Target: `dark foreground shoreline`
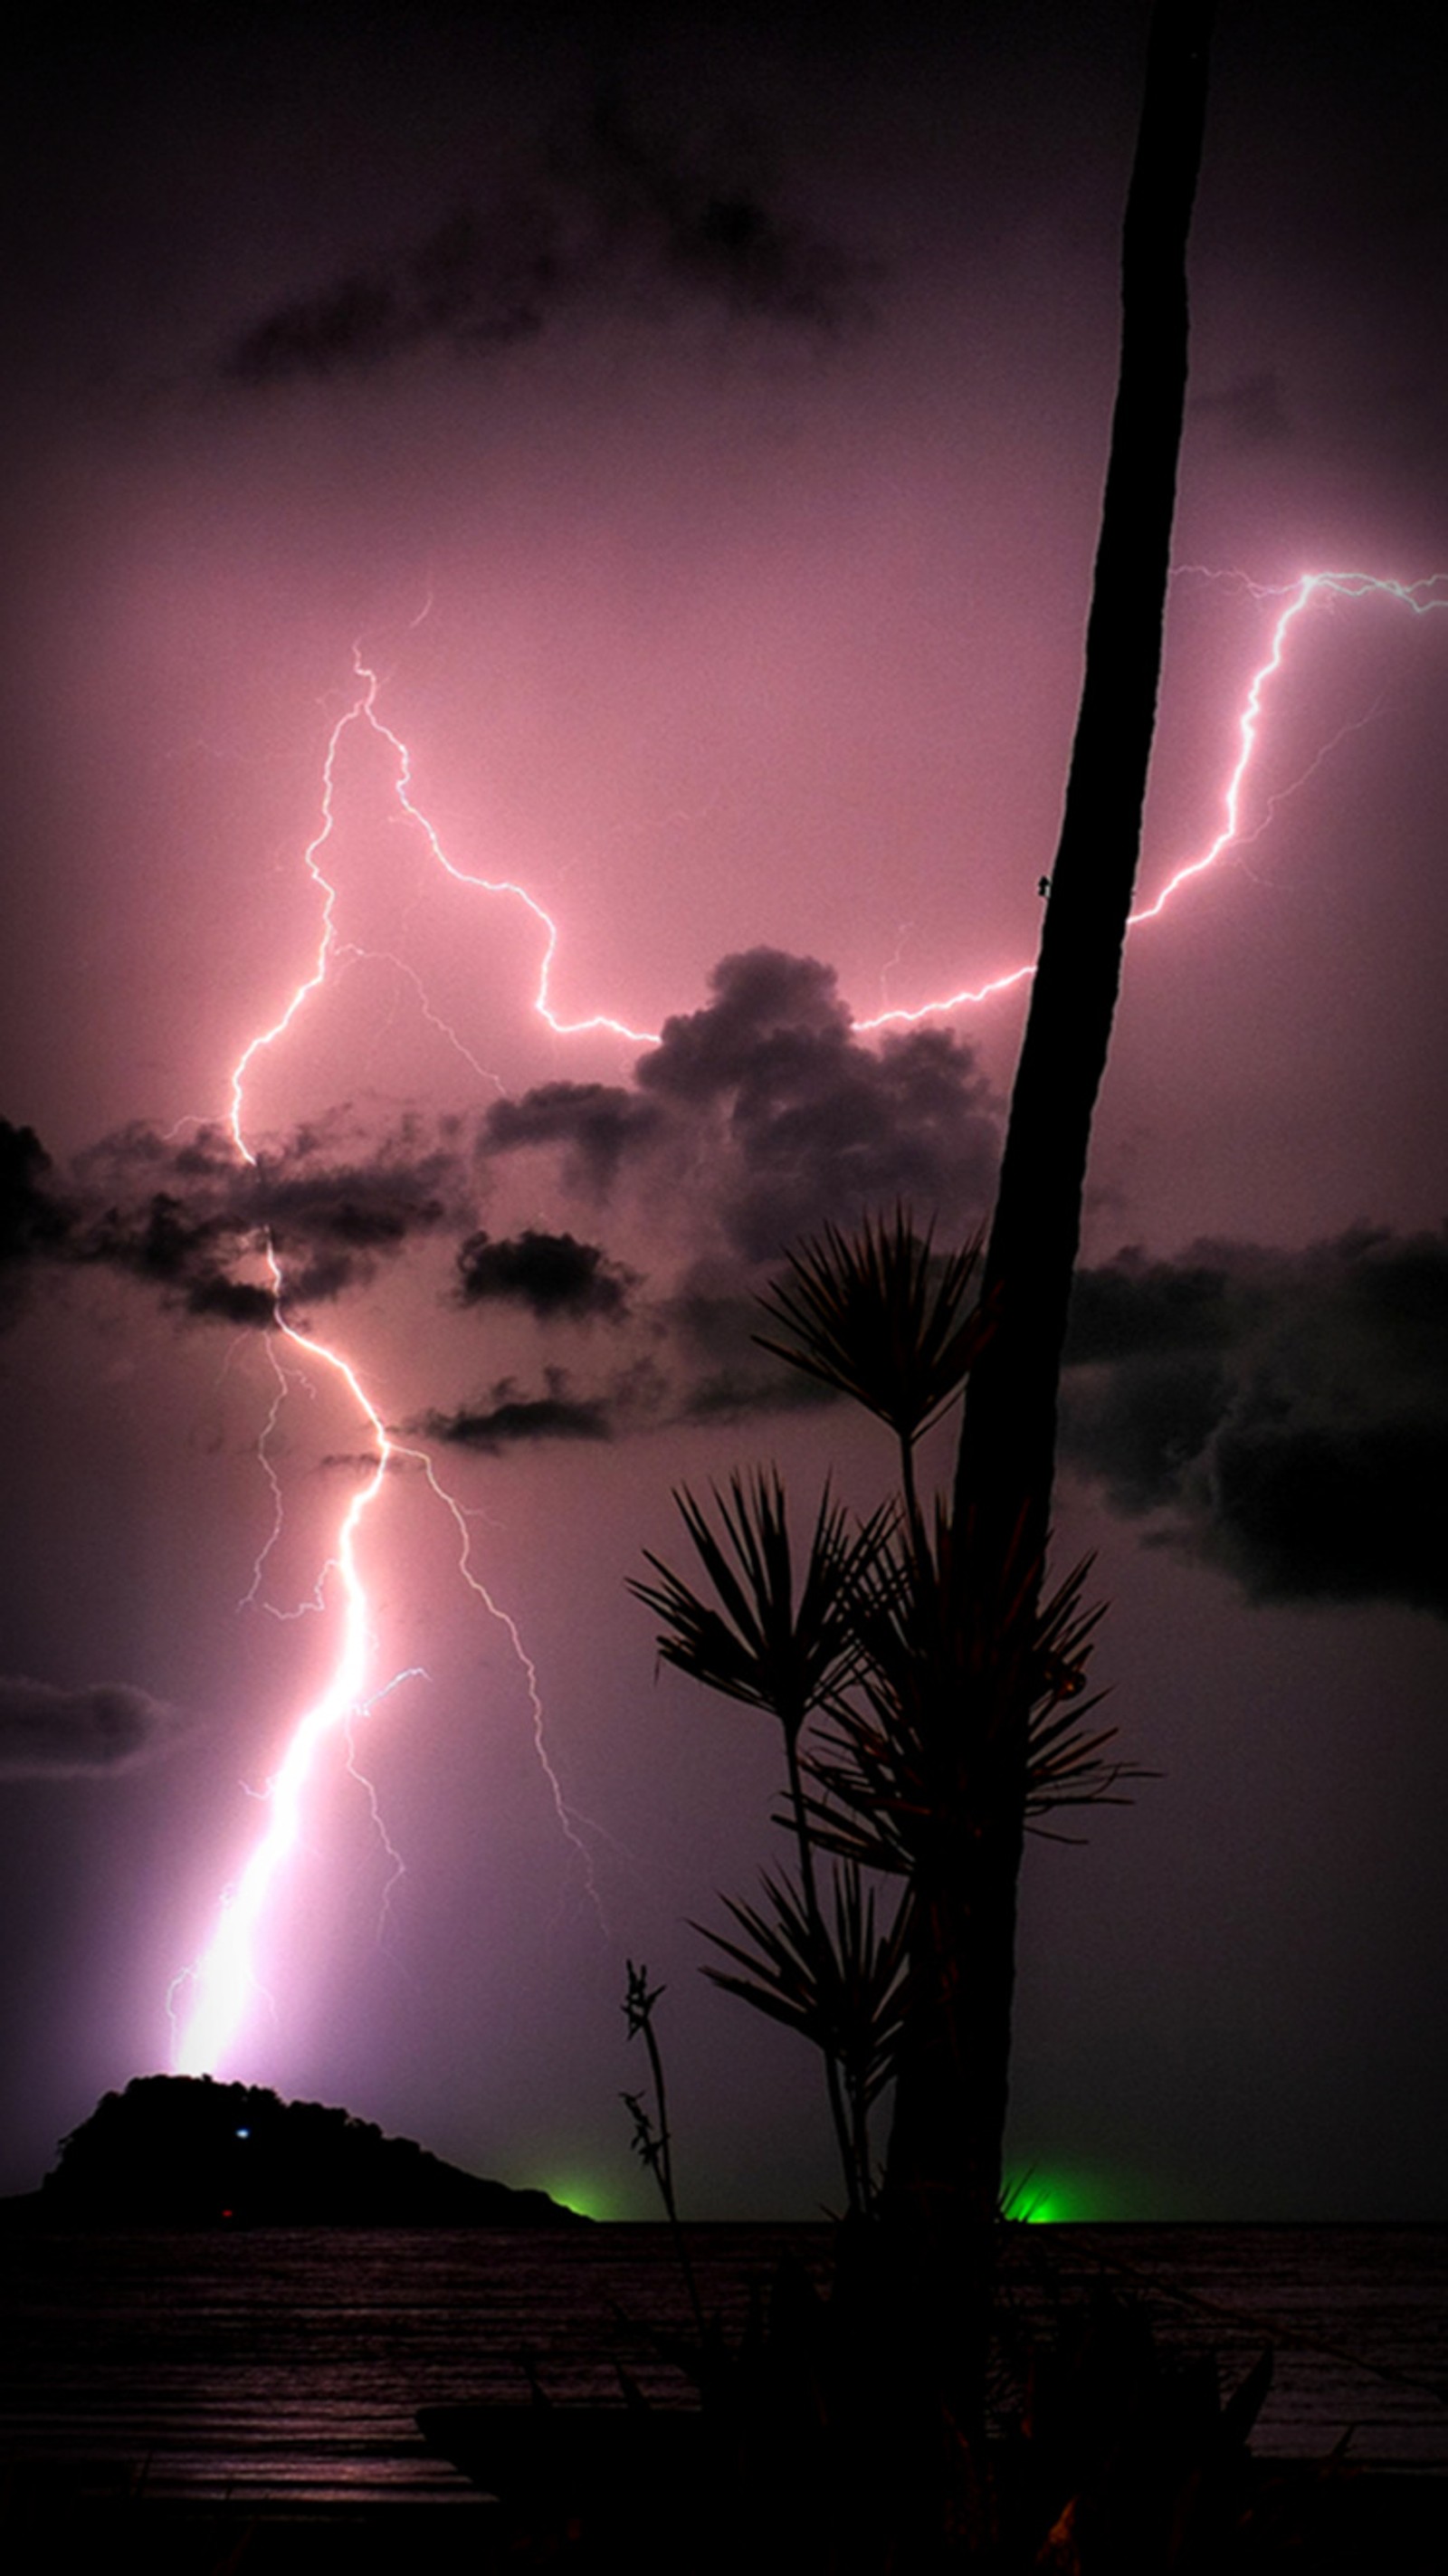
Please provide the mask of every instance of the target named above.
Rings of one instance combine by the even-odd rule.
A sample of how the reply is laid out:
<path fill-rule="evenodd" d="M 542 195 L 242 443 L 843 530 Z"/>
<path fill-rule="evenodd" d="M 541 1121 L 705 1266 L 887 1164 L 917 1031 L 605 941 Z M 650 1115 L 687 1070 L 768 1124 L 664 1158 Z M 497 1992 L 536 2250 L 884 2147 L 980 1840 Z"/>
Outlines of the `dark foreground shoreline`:
<path fill-rule="evenodd" d="M 0 2487 L 0 2539 L 9 2576 L 52 2576 L 57 2565 L 104 2566 L 138 2563 L 155 2576 L 383 2576 L 526 2576 L 544 2568 L 600 2576 L 633 2566 L 652 2576 L 713 2576 L 718 2564 L 701 2535 L 713 2519 L 709 2496 L 669 2535 L 642 2532 L 636 2544 L 612 2531 L 591 2542 L 587 2532 L 542 2526 L 530 2543 L 494 2502 L 465 2490 L 445 2502 L 302 2506 L 277 2501 L 251 2505 L 148 2498 L 141 2475 L 133 2487 L 110 2471 L 78 2461 L 34 2470 L 10 2463 Z M 1320 2464 L 1271 2462 L 1257 2473 L 1275 2512 L 1285 2512 L 1301 2535 L 1275 2552 L 1265 2550 L 1248 2561 L 1256 2576 L 1441 2576 L 1448 2481 L 1427 2474 L 1323 2471 Z M 764 2576 L 766 2558 L 751 2563 Z"/>

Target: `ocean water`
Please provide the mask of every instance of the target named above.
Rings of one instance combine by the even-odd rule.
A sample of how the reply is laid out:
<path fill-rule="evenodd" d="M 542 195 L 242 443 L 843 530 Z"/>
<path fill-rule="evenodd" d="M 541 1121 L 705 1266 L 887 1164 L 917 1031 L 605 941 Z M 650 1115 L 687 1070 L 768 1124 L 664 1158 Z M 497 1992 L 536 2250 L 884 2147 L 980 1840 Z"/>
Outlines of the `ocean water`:
<path fill-rule="evenodd" d="M 1319 2460 L 1345 2441 L 1348 2457 L 1366 2467 L 1448 2474 L 1448 2227 L 1123 2225 L 1024 2229 L 1019 2240 L 1028 2254 L 1038 2234 L 1048 2238 L 1052 2290 L 1065 2296 L 1099 2278 L 1145 2300 L 1162 2339 L 1186 2353 L 1215 2352 L 1224 2395 L 1244 2377 L 1267 2344 L 1274 2352 L 1273 2384 L 1252 2441 L 1260 2455 Z"/>
<path fill-rule="evenodd" d="M 0 2239 L 0 2448 L 11 2460 L 84 2466 L 97 2478 L 139 2473 L 152 2497 L 296 2505 L 466 2501 L 470 2492 L 456 2472 L 426 2454 L 412 2420 L 418 2405 L 529 2398 L 529 2373 L 558 2402 L 617 2399 L 620 2364 L 659 2401 L 686 2402 L 687 2382 L 659 2351 L 655 2336 L 687 2328 L 687 2308 L 665 2228 L 616 2225 L 564 2233 L 263 2231 L 214 2236 L 191 2234 L 8 2235 Z M 1225 2387 L 1243 2375 L 1267 2340 L 1276 2348 L 1274 2388 L 1254 2447 L 1283 2457 L 1325 2457 L 1344 2436 L 1363 2465 L 1448 2472 L 1448 2227 L 1060 2227 L 1021 2230 L 1012 2266 L 1014 2315 L 1026 2329 L 1102 2275 L 1146 2299 L 1164 2337 L 1190 2351 L 1216 2349 Z M 689 2230 L 707 2304 L 742 2325 L 751 2295 L 787 2251 L 823 2276 L 830 2235 L 813 2227 L 714 2226 Z"/>

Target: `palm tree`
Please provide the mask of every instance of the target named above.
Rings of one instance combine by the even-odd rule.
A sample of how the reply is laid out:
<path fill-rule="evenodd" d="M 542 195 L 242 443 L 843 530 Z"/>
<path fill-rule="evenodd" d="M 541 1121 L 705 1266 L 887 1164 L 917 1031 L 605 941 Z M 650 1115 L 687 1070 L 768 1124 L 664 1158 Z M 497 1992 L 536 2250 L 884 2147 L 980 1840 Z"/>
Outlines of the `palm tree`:
<path fill-rule="evenodd" d="M 784 1488 L 772 1469 L 733 1477 L 707 1508 L 685 1489 L 675 1499 L 697 1563 L 690 1578 L 650 1553 L 651 1578 L 629 1586 L 660 1621 L 659 1656 L 726 1698 L 769 1713 L 780 1727 L 786 1774 L 783 1823 L 793 1843 L 793 1872 L 765 1873 L 762 1906 L 725 1899 L 734 1931 L 706 1935 L 731 1964 L 706 1970 L 717 1983 L 809 2038 L 820 2051 L 851 2215 L 875 2208 L 878 2176 L 869 2144 L 869 2113 L 891 2078 L 913 2004 L 905 1971 L 921 1889 L 960 1868 L 948 1855 L 961 1813 L 990 1798 L 1000 1750 L 981 1695 L 998 1689 L 987 1658 L 963 1656 L 950 1514 L 939 1497 L 929 1526 L 917 1491 L 915 1448 L 954 1400 L 992 1329 L 971 1297 L 978 1245 L 938 1260 L 900 1209 L 847 1235 L 833 1227 L 787 1256 L 787 1272 L 760 1302 L 776 1332 L 763 1345 L 877 1417 L 895 1434 L 901 1490 L 855 1529 L 826 1486 L 805 1551 L 793 1547 Z M 1027 1805 L 1031 1816 L 1108 1795 L 1125 1767 L 1104 1758 L 1114 1730 L 1085 1729 L 1084 1668 L 1099 1612 L 1081 1613 L 1082 1563 L 1036 1615 L 1022 1687 L 1027 1707 Z"/>
<path fill-rule="evenodd" d="M 846 1864 L 899 1875 L 908 1971 L 888 2043 L 896 2096 L 882 2205 L 901 2302 L 916 2331 L 917 2399 L 936 2419 L 941 2528 L 969 2531 L 971 2458 L 979 2439 L 1008 2080 L 1018 1878 L 1029 1813 L 1051 1787 L 1087 1796 L 1110 1789 L 1101 1743 L 1079 1733 L 1080 1666 L 1089 1640 L 1074 1579 L 1042 1605 L 1054 1466 L 1057 1391 L 1093 1113 L 1109 1045 L 1154 725 L 1187 360 L 1186 251 L 1204 119 L 1210 0 L 1157 0 L 1123 244 L 1121 365 L 1088 630 L 1085 677 L 1061 831 L 985 1267 L 981 1322 L 963 1346 L 928 1300 L 929 1249 L 917 1260 L 881 1226 L 805 1249 L 769 1309 L 791 1339 L 787 1355 L 889 1421 L 902 1445 L 900 1510 L 852 1576 L 856 1662 L 847 1689 L 823 1691 L 806 1714 L 828 1722 L 832 1742 L 791 1771 L 791 1817 L 802 1857 L 811 1837 Z M 927 1525 L 913 1482 L 913 1432 L 949 1399 L 931 1364 L 962 1353 L 971 1370 L 952 1503 Z M 681 1584 L 643 1592 L 673 1625 L 663 1650 L 689 1669 Z M 823 1912 L 806 1879 L 783 1951 L 827 1938 Z M 781 1949 L 761 1959 L 758 1922 L 735 1912 L 754 1957 L 748 1980 L 767 1986 L 782 1973 Z M 723 1546 L 751 1582 L 738 1494 Z M 685 1500 L 686 1524 L 706 1567 L 705 1516 Z"/>
<path fill-rule="evenodd" d="M 822 1906 L 801 1742 L 811 1718 L 841 1705 L 863 1670 L 863 1650 L 852 1611 L 856 1596 L 886 1539 L 892 1512 L 886 1506 L 855 1532 L 826 1487 L 798 1581 L 783 1487 L 773 1471 L 762 1471 L 712 1496 L 716 1523 L 686 1490 L 675 1498 L 709 1588 L 704 1596 L 651 1553 L 655 1582 L 634 1581 L 629 1588 L 660 1618 L 659 1656 L 723 1696 L 771 1714 L 781 1728 L 786 1774 L 786 1821 L 794 1842 L 797 1876 L 765 1876 L 766 1913 L 730 1901 L 729 1910 L 746 1943 L 709 1934 L 734 1965 L 708 1971 L 718 1983 L 804 2033 L 822 2052 L 831 2115 L 851 2211 L 863 2211 L 872 2194 L 867 2112 L 891 2074 L 901 1960 L 895 1928 L 876 1930 L 875 1913 L 854 1869 L 835 1885 L 831 1913 Z"/>
<path fill-rule="evenodd" d="M 1008 2084 L 1017 1891 L 1028 1798 L 1029 1693 L 1052 1495 L 1058 1386 L 1093 1113 L 1107 1054 L 1134 878 L 1154 722 L 1187 366 L 1186 253 L 1204 121 L 1211 0 L 1158 0 L 1151 27 L 1142 115 L 1124 226 L 1120 371 L 1087 637 L 1085 675 L 1058 848 L 1010 1116 L 982 1292 L 994 1326 L 970 1377 L 955 1480 L 951 1535 L 956 1657 L 977 1676 L 980 1716 L 995 1758 L 961 1783 L 954 1831 L 938 1843 L 915 1902 L 911 2016 L 901 2042 L 888 2178 L 890 2211 L 909 2243 L 920 2311 L 932 2318 L 950 2412 L 968 2424 L 978 2416 Z"/>

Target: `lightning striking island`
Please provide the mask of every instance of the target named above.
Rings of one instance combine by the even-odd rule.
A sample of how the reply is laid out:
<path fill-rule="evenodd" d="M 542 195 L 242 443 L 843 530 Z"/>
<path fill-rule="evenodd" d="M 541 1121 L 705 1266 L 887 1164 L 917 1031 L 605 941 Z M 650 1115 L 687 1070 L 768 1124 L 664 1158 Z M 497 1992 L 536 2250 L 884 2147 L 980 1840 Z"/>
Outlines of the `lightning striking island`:
<path fill-rule="evenodd" d="M 549 1756 L 537 1672 L 514 1622 L 473 1569 L 467 1514 L 439 1480 L 429 1453 L 397 1440 L 347 1353 L 291 1320 L 284 1262 L 270 1237 L 263 1244 L 277 1334 L 300 1366 L 328 1373 L 358 1411 L 365 1447 L 365 1473 L 348 1501 L 316 1585 L 316 1597 L 334 1623 L 337 1643 L 324 1689 L 289 1726 L 282 1756 L 261 1794 L 265 1821 L 237 1875 L 221 1896 L 215 1929 L 195 1960 L 174 1979 L 168 1997 L 174 2069 L 185 2074 L 217 2073 L 232 2066 L 265 1990 L 257 1965 L 258 1936 L 271 1895 L 301 1845 L 305 1795 L 327 1746 L 340 1742 L 351 1760 L 353 1726 L 416 1671 L 378 1674 L 376 1629 L 363 1564 L 363 1536 L 393 1464 L 406 1457 L 420 1465 L 431 1495 L 453 1521 L 460 1578 L 508 1635 L 528 1692 L 534 1743 L 561 1831 L 575 1852 L 590 1896 L 597 1903 L 588 1852 Z M 392 795 L 409 827 L 421 833 L 436 865 L 457 883 L 521 905 L 536 923 L 543 944 L 532 1008 L 559 1039 L 602 1032 L 644 1048 L 658 1037 L 604 1011 L 570 1022 L 553 1007 L 551 980 L 561 937 L 556 920 L 524 885 L 460 868 L 413 797 L 409 748 L 378 714 L 380 678 L 358 647 L 352 657 L 357 693 L 329 734 L 322 770 L 321 820 L 302 857 L 320 901 L 316 957 L 278 1016 L 248 1041 L 230 1077 L 228 1126 L 237 1157 L 256 1164 L 247 1124 L 248 1081 L 260 1059 L 281 1046 L 344 953 L 336 928 L 337 894 L 324 863 L 333 832 L 336 767 L 344 739 L 355 727 L 367 730 L 386 748 L 392 764 Z M 1250 676 L 1236 716 L 1228 767 L 1216 799 L 1217 827 L 1203 848 L 1168 869 L 1157 891 L 1130 916 L 1133 930 L 1161 918 L 1178 895 L 1246 838 L 1245 807 L 1274 688 L 1286 668 L 1295 631 L 1315 604 L 1381 598 L 1419 617 L 1448 607 L 1448 574 L 1407 581 L 1367 573 L 1315 571 L 1280 589 L 1245 583 L 1253 598 L 1276 605 L 1265 656 Z M 863 1035 L 977 1007 L 1029 980 L 1035 968 L 1027 961 L 907 1008 L 892 1009 L 854 1023 Z M 287 1391 L 287 1373 L 274 1353 L 278 1392 L 268 1430 Z"/>

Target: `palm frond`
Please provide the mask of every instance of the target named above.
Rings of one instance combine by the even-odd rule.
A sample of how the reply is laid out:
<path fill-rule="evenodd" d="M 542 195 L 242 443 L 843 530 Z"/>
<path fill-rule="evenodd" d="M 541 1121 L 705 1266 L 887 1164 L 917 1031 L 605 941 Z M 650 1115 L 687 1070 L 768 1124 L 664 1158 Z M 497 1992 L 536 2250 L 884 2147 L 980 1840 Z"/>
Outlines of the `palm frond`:
<path fill-rule="evenodd" d="M 885 1544 L 895 1515 L 887 1505 L 856 1530 L 825 1487 L 798 1582 L 783 1488 L 777 1473 L 759 1472 L 751 1478 L 732 1476 L 726 1495 L 712 1489 L 718 1529 L 687 1489 L 676 1492 L 676 1502 L 714 1598 L 696 1590 L 661 1559 L 645 1551 L 658 1581 L 630 1580 L 629 1588 L 663 1623 L 658 1640 L 659 1657 L 726 1696 L 774 1713 L 793 1738 L 813 1710 L 834 1704 L 858 1677 L 863 1657 L 853 1609 L 859 1586 Z"/>
<path fill-rule="evenodd" d="M 979 1255 L 979 1238 L 947 1257 L 933 1255 L 931 1231 L 917 1236 L 903 1207 L 897 1206 L 893 1219 L 866 1216 L 851 1236 L 828 1224 L 821 1235 L 786 1255 L 788 1271 L 759 1301 L 786 1339 L 754 1336 L 763 1348 L 864 1406 L 908 1443 L 927 1431 L 953 1401 L 990 1328 L 982 1309 L 967 1310 L 967 1300 Z"/>
<path fill-rule="evenodd" d="M 891 2079 L 903 2019 L 907 1953 L 906 1908 L 898 1905 L 885 1929 L 877 1923 L 875 1895 L 851 1863 L 835 1871 L 831 1911 L 815 1916 L 789 1881 L 761 1873 L 768 1911 L 727 1897 L 722 1901 L 743 1939 L 695 1926 L 735 1966 L 703 1969 L 712 1982 L 808 2039 L 841 2067 L 851 2096 L 867 2109 Z"/>
<path fill-rule="evenodd" d="M 942 1502 L 933 1529 L 897 1528 L 855 1596 L 863 1663 L 852 1698 L 830 1706 L 827 1731 L 807 1756 L 804 1810 L 808 1830 L 819 1847 L 878 1872 L 906 1876 L 1003 1802 L 1021 1799 L 1033 1827 L 1054 1810 L 1114 1800 L 1126 1780 L 1148 1776 L 1140 1767 L 1107 1755 L 1117 1730 L 1087 1724 L 1102 1695 L 1084 1695 L 1092 1642 L 1106 1605 L 1081 1608 L 1092 1560 L 1081 1560 L 1026 1622 L 1011 1605 L 1030 1601 L 1029 1585 L 1010 1582 L 1006 1617 L 984 1635 L 962 1612 L 951 1521 Z"/>

